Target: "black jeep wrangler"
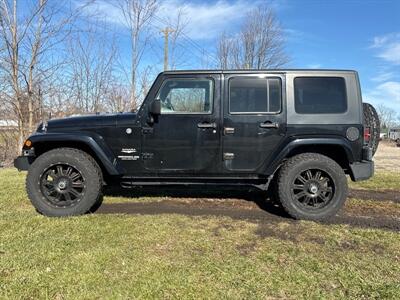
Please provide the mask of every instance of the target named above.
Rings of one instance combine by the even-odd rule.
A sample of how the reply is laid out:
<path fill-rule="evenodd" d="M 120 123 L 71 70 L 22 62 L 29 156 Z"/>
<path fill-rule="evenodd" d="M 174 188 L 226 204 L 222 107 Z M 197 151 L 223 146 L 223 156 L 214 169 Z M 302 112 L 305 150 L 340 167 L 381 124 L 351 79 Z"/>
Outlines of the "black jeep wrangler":
<path fill-rule="evenodd" d="M 230 185 L 253 186 L 263 189 L 273 188 L 275 197 L 290 216 L 300 219 L 320 220 L 335 215 L 345 202 L 348 188 L 346 174 L 354 181 L 369 179 L 374 173 L 373 157 L 379 138 L 379 121 L 372 106 L 363 104 L 358 76 L 355 71 L 332 70 L 243 70 L 239 71 L 167 71 L 158 76 L 138 112 L 86 116 L 52 120 L 40 124 L 36 132 L 25 141 L 22 155 L 13 162 L 18 170 L 28 170 L 26 185 L 29 198 L 38 212 L 48 216 L 64 216 L 79 215 L 97 210 L 102 201 L 102 189 L 104 185 L 117 185 L 124 188 L 147 185 L 216 185 Z"/>

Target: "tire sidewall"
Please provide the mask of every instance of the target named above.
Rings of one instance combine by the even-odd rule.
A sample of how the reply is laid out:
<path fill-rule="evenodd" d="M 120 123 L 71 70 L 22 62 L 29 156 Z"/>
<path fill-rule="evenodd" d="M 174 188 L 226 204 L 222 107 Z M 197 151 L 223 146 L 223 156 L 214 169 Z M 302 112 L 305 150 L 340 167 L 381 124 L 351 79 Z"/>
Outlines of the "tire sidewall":
<path fill-rule="evenodd" d="M 91 161 L 87 158 L 85 154 L 80 151 L 64 149 L 59 149 L 59 151 L 52 150 L 44 154 L 37 158 L 28 170 L 27 181 L 27 189 L 29 198 L 36 209 L 41 213 L 47 216 L 65 216 L 80 215 L 88 212 L 98 199 L 100 194 L 101 188 L 99 177 L 96 168 Z M 55 164 L 66 164 L 72 166 L 80 172 L 85 180 L 85 193 L 82 199 L 77 203 L 70 207 L 57 207 L 49 203 L 42 193 L 40 186 L 40 179 L 42 175 L 50 166 Z"/>

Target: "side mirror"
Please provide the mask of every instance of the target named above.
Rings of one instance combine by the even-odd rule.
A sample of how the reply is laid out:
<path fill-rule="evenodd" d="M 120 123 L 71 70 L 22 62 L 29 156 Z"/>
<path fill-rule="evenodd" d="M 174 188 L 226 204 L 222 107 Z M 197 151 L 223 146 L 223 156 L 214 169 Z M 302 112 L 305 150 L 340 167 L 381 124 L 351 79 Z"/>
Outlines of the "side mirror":
<path fill-rule="evenodd" d="M 150 105 L 150 109 L 149 111 L 151 115 L 156 116 L 161 114 L 161 101 L 159 99 L 155 99 Z"/>

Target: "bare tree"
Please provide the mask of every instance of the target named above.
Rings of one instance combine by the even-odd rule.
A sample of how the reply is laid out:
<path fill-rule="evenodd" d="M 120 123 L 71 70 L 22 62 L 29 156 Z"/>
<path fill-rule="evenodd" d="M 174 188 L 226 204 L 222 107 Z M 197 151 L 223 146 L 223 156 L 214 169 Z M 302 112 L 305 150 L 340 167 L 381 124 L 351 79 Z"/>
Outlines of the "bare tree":
<path fill-rule="evenodd" d="M 217 55 L 219 63 L 219 67 L 223 69 L 231 68 L 246 69 L 254 69 L 277 68 L 284 66 L 288 62 L 288 58 L 284 50 L 284 35 L 279 23 L 272 8 L 266 5 L 262 5 L 248 13 L 239 33 L 233 36 L 223 33 L 220 37 L 217 44 Z"/>
<path fill-rule="evenodd" d="M 108 39 L 105 35 L 98 32 L 93 25 L 83 32 L 79 32 L 71 37 L 69 41 L 69 64 L 68 68 L 70 75 L 69 82 L 70 98 L 73 102 L 77 113 L 85 113 L 100 112 L 105 110 L 105 103 L 107 98 L 111 92 L 112 84 L 115 79 L 113 76 L 115 56 L 116 56 L 116 47 L 113 39 Z M 107 39 L 108 43 L 103 43 Z"/>
<path fill-rule="evenodd" d="M 131 66 L 130 75 L 131 92 L 130 90 L 131 98 L 131 109 L 136 109 L 138 100 L 137 86 L 138 82 L 138 69 L 144 52 L 150 41 L 150 24 L 158 8 L 157 1 L 155 0 L 119 0 L 116 5 L 120 10 L 124 18 L 125 24 L 128 28 L 130 33 L 131 53 Z"/>
<path fill-rule="evenodd" d="M 226 33 L 227 32 L 223 32 L 219 38 L 217 48 L 217 57 L 219 64 L 219 68 L 224 69 L 228 69 L 232 65 L 229 60 L 231 59 L 232 52 L 233 48 L 234 40 L 229 37 Z"/>
<path fill-rule="evenodd" d="M 381 123 L 381 127 L 384 128 L 388 128 L 392 127 L 396 125 L 396 111 L 393 109 L 386 106 L 382 104 L 381 104 L 376 107 L 376 109 Z"/>
<path fill-rule="evenodd" d="M 116 112 L 121 112 L 128 111 L 130 108 L 130 98 L 129 96 L 130 92 L 128 87 L 127 89 L 127 86 L 113 82 L 111 85 L 109 92 L 104 104 L 107 111 Z"/>
<path fill-rule="evenodd" d="M 36 121 L 40 117 L 43 97 L 43 84 L 53 73 L 56 68 L 61 67 L 54 55 L 47 55 L 61 44 L 69 33 L 77 11 L 65 12 L 62 3 L 49 0 L 33 0 L 29 1 L 15 0 L 0 0 L 0 39 L 1 47 L 0 74 L 1 80 L 8 86 L 1 90 L 2 98 L 9 102 L 13 108 L 14 117 L 18 122 L 18 139 L 21 146 L 24 137 L 33 130 L 33 126 Z"/>

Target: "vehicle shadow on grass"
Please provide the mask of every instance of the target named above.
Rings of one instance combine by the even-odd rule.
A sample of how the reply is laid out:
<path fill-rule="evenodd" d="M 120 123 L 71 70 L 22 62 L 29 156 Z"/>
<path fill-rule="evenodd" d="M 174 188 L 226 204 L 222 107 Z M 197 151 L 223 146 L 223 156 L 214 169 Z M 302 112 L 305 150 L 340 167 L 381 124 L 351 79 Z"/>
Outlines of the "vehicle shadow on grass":
<path fill-rule="evenodd" d="M 297 221 L 289 217 L 285 211 L 278 205 L 274 203 L 271 191 L 266 192 L 251 188 L 246 190 L 224 187 L 197 187 L 188 186 L 184 188 L 170 186 L 166 187 L 154 186 L 149 186 L 130 190 L 111 189 L 109 188 L 104 191 L 104 196 L 111 196 L 128 198 L 137 200 L 143 197 L 155 197 L 154 201 L 146 199 L 141 202 L 136 201 L 119 203 L 104 203 L 97 212 L 100 214 L 137 214 L 146 215 L 177 214 L 189 216 L 214 216 L 219 217 L 223 216 L 238 220 L 244 220 L 259 223 L 263 223 L 288 222 L 292 224 L 297 224 Z M 345 207 L 338 215 L 333 218 L 319 223 L 330 225 L 333 224 L 342 224 L 354 227 L 383 229 L 397 232 L 400 231 L 400 223 L 398 219 L 388 216 L 369 215 L 368 213 L 361 210 L 359 215 L 347 214 Z"/>

